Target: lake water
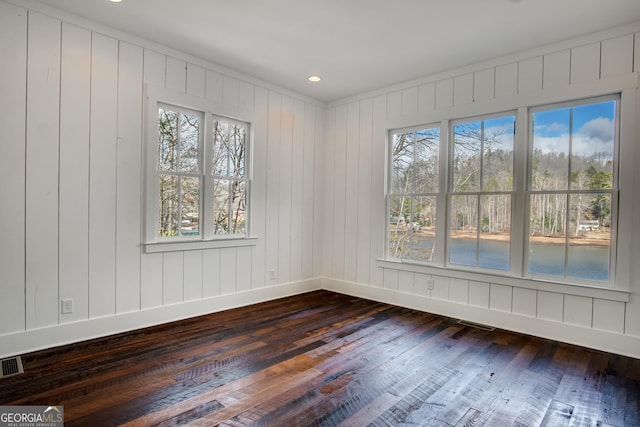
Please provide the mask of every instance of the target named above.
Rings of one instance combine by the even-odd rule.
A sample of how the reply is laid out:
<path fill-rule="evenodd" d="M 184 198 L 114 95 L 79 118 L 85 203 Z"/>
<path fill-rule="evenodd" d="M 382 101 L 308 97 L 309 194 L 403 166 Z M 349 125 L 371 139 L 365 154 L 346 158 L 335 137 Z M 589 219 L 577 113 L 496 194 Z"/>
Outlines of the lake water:
<path fill-rule="evenodd" d="M 449 263 L 454 264 L 472 266 L 476 266 L 476 258 L 479 267 L 503 270 L 509 270 L 509 247 L 508 243 L 492 241 L 481 241 L 480 246 L 480 253 L 478 254 L 475 240 L 450 240 L 450 252 Z M 609 250 L 608 246 L 580 245 L 578 246 L 570 246 L 568 260 L 568 277 L 578 278 L 596 281 L 609 281 Z M 565 247 L 560 245 L 531 244 L 529 258 L 529 274 L 540 274 L 563 277 L 564 273 Z"/>

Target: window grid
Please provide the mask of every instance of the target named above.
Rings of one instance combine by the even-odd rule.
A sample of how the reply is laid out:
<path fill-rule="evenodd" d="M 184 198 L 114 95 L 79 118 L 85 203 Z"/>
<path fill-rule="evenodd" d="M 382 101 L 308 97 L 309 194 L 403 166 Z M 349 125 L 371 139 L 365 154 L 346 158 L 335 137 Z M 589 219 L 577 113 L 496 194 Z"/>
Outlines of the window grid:
<path fill-rule="evenodd" d="M 438 178 L 440 167 L 440 128 L 432 126 L 393 133 L 391 137 L 390 155 L 392 166 L 389 179 L 392 187 L 388 204 L 389 232 L 388 230 L 389 246 L 388 253 L 391 258 L 408 259 L 420 262 L 433 262 L 436 249 L 435 243 L 438 188 Z"/>
<path fill-rule="evenodd" d="M 462 267 L 487 268 L 507 271 L 511 270 L 510 257 L 514 173 L 515 113 L 503 114 L 455 121 L 452 125 L 449 166 L 450 170 L 448 201 L 449 220 L 448 235 L 448 264 Z"/>
<path fill-rule="evenodd" d="M 158 232 L 159 236 L 169 238 L 174 237 L 199 235 L 198 218 L 202 177 L 201 169 L 201 139 L 202 113 L 163 104 L 158 105 L 158 155 L 157 168 L 159 192 Z"/>
<path fill-rule="evenodd" d="M 158 132 L 155 168 L 155 188 L 157 211 L 154 234 L 157 241 L 179 241 L 208 240 L 227 236 L 246 237 L 248 233 L 248 220 L 247 203 L 250 179 L 247 170 L 249 124 L 238 121 L 158 102 Z M 216 130 L 226 128 L 224 135 Z M 219 165 L 214 164 L 217 159 L 221 161 Z"/>
<path fill-rule="evenodd" d="M 217 116 L 212 116 L 212 133 L 213 155 L 210 163 L 211 167 L 210 179 L 213 190 L 213 235 L 231 235 L 246 234 L 246 217 L 248 182 L 245 171 L 247 162 L 247 145 L 246 140 L 248 133 L 248 127 L 246 123 L 235 121 Z"/>
<path fill-rule="evenodd" d="M 389 132 L 389 144 L 387 192 L 387 257 L 405 262 L 452 268 L 461 270 L 491 272 L 515 277 L 549 280 L 553 282 L 610 287 L 615 281 L 615 273 L 618 190 L 617 164 L 620 94 L 536 107 L 522 107 L 514 112 L 441 122 L 450 135 L 438 160 L 442 180 L 426 192 L 398 187 L 398 182 L 413 182 L 398 172 L 398 157 L 394 150 L 398 137 L 415 135 L 416 129 L 426 129 L 430 126 L 399 129 Z M 425 258 L 411 252 L 417 234 L 414 225 L 420 197 L 431 197 L 439 202 L 436 218 L 440 228 L 431 245 L 437 251 L 446 253 Z M 456 207 L 461 200 L 468 204 L 472 226 L 468 230 L 474 253 L 468 260 L 452 259 L 451 254 L 457 251 L 454 230 L 461 213 L 467 214 Z M 569 111 L 564 138 L 566 148 L 559 149 L 563 138 L 541 139 L 541 121 L 534 122 L 534 115 L 565 108 Z M 462 157 L 456 144 L 460 142 L 459 126 L 475 122 L 477 133 L 472 152 L 465 160 L 474 160 L 468 176 L 459 175 Z M 555 240 L 538 250 L 531 245 L 537 242 L 556 238 L 548 225 L 560 225 L 548 216 L 537 217 L 538 199 L 545 199 L 546 207 L 552 205 L 557 216 L 564 209 L 562 220 L 562 244 Z M 487 133 L 505 117 L 509 123 L 498 139 L 508 137 L 507 149 L 493 151 L 492 156 L 488 156 Z M 552 178 L 553 184 L 540 184 L 535 182 L 546 182 L 534 168 L 561 158 L 566 163 L 562 179 Z M 561 256 L 557 257 L 561 272 L 538 270 L 538 253 L 557 253 L 550 250 L 558 245 L 563 248 Z M 600 273 L 584 272 L 582 261 L 592 255 L 602 267 Z M 564 152 L 554 157 L 536 157 L 542 142 L 546 150 Z M 492 225 L 502 220 L 487 217 L 486 212 L 503 215 L 506 227 L 494 229 Z M 496 240 L 507 244 L 497 255 L 489 249 Z M 611 108 L 612 114 L 599 112 L 600 103 Z M 558 123 L 548 122 L 545 127 L 549 133 L 553 127 L 561 128 Z M 544 236 L 537 235 L 534 226 L 544 225 Z M 404 166 L 417 164 L 416 157 L 412 154 Z M 508 173 L 499 177 L 493 173 L 502 167 Z M 406 245 L 401 247 L 398 243 L 399 236 L 406 240 Z M 501 207 L 482 210 L 491 203 Z M 502 264 L 496 265 L 495 260 L 502 260 Z"/>
<path fill-rule="evenodd" d="M 530 126 L 527 198 L 528 227 L 526 247 L 526 271 L 528 276 L 556 278 L 563 280 L 575 280 L 591 284 L 612 283 L 615 277 L 615 222 L 617 207 L 617 170 L 619 96 L 609 96 L 582 101 L 557 104 L 531 109 L 529 114 Z M 565 125 L 566 133 L 553 148 L 548 148 L 546 142 L 550 137 L 545 130 L 552 117 L 555 127 L 560 128 Z M 565 167 L 563 180 L 553 179 L 560 166 Z M 554 260 L 548 260 L 552 253 L 556 256 Z M 557 159 L 564 160 L 565 166 Z"/>

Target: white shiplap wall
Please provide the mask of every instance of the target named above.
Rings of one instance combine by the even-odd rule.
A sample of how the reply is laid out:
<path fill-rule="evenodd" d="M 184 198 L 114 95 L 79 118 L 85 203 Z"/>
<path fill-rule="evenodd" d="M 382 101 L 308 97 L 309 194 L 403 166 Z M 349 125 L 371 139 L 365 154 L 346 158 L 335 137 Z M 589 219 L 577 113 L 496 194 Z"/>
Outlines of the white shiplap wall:
<path fill-rule="evenodd" d="M 612 294 L 575 290 L 564 292 L 553 286 L 523 284 L 517 281 L 401 266 L 379 261 L 384 251 L 384 182 L 386 129 L 601 93 L 619 84 L 635 88 L 640 67 L 640 29 L 638 25 L 611 31 L 357 96 L 325 107 L 314 101 L 189 56 L 29 2 L 14 0 L 19 6 L 0 0 L 0 57 L 7 58 L 0 69 L 2 166 L 0 172 L 0 326 L 0 357 L 323 287 L 640 357 L 640 308 L 638 287 L 640 246 L 640 189 L 626 189 L 621 214 L 624 224 L 635 224 L 620 243 L 630 271 L 622 272 L 631 292 Z M 258 238 L 256 246 L 145 254 L 141 247 L 143 204 L 143 91 L 145 83 L 200 97 L 229 109 L 253 113 L 254 120 L 252 230 Z M 639 162 L 640 150 L 622 160 L 626 182 L 639 182 L 633 163 Z M 632 122 L 638 118 L 637 95 L 624 101 Z M 60 315 L 60 299 L 74 299 L 74 313 Z M 626 126 L 626 141 L 637 141 L 638 128 Z M 427 289 L 427 278 L 434 281 L 433 289 Z"/>
<path fill-rule="evenodd" d="M 3 165 L 0 169 L 0 284 L 0 356 L 111 333 L 317 288 L 313 279 L 321 269 L 314 263 L 320 250 L 316 246 L 323 185 L 321 181 L 324 107 L 313 101 L 146 42 L 116 34 L 69 16 L 0 1 L 0 57 L 5 58 L 0 69 L 0 122 Z M 250 112 L 253 118 L 252 234 L 258 237 L 255 246 L 145 254 L 141 246 L 143 206 L 143 91 L 146 83 L 208 100 L 227 111 Z M 73 299 L 74 313 L 61 314 L 60 300 Z M 276 280 L 270 280 L 270 270 L 276 271 Z"/>
<path fill-rule="evenodd" d="M 332 103 L 327 110 L 324 182 L 327 189 L 324 210 L 325 240 L 323 244 L 325 287 L 330 289 L 502 327 L 640 357 L 640 286 L 636 259 L 640 259 L 638 223 L 640 207 L 636 182 L 640 182 L 640 173 L 635 165 L 640 159 L 640 150 L 635 149 L 640 130 L 634 123 L 639 119 L 638 73 L 640 69 L 640 26 L 636 24 L 593 35 L 432 77 L 425 78 Z M 617 272 L 619 291 L 601 292 L 583 288 L 457 272 L 382 261 L 384 257 L 385 219 L 384 183 L 386 130 L 407 126 L 434 123 L 444 120 L 518 109 L 520 115 L 527 116 L 524 107 L 615 92 L 623 89 L 623 123 L 622 131 L 621 192 L 620 221 L 625 227 L 619 241 L 619 257 L 625 269 Z M 433 289 L 428 288 L 426 279 L 434 279 Z"/>

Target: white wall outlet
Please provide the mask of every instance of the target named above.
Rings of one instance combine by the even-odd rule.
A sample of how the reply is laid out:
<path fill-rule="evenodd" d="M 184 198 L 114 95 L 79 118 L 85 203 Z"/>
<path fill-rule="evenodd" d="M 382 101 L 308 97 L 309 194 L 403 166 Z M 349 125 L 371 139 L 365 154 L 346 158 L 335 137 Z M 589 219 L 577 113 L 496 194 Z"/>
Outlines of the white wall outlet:
<path fill-rule="evenodd" d="M 62 299 L 61 302 L 61 314 L 69 314 L 73 312 L 73 299 Z"/>
<path fill-rule="evenodd" d="M 426 286 L 428 290 L 433 290 L 435 285 L 435 283 L 434 279 L 426 279 Z"/>
<path fill-rule="evenodd" d="M 269 280 L 276 280 L 276 270 L 273 270 L 273 269 L 269 271 Z"/>

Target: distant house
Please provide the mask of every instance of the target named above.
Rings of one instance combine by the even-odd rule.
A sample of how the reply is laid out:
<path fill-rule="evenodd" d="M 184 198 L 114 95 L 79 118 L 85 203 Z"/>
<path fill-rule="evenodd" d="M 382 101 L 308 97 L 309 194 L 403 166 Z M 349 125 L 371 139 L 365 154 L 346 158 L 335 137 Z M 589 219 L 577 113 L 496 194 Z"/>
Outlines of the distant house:
<path fill-rule="evenodd" d="M 595 231 L 599 229 L 599 221 L 595 220 L 587 220 L 579 223 L 577 227 L 578 231 Z"/>

